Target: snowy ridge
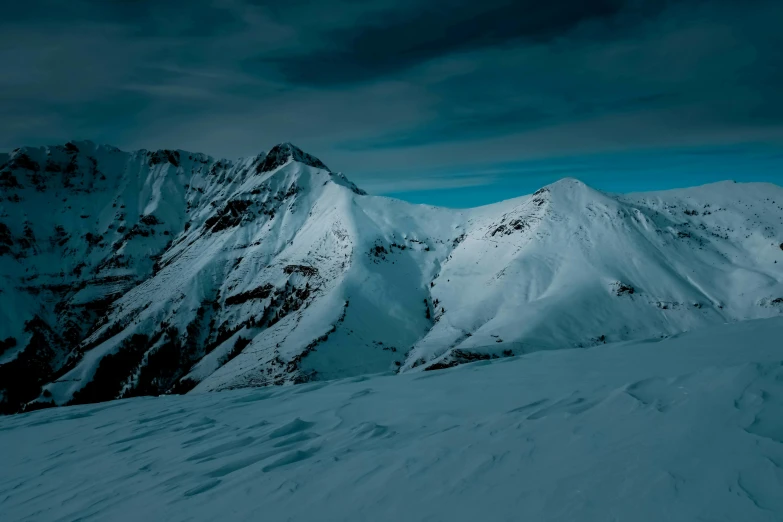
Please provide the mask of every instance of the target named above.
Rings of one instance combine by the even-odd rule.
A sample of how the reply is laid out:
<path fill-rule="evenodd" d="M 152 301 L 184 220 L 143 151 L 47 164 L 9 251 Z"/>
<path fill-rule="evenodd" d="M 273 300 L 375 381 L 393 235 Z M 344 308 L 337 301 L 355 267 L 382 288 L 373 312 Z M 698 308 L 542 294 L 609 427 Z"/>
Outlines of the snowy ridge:
<path fill-rule="evenodd" d="M 449 210 L 367 195 L 345 177 L 291 144 L 281 144 L 260 155 L 233 162 L 181 151 L 127 152 L 85 141 L 59 147 L 25 148 L 0 157 L 0 340 L 0 388 L 3 412 L 132 396 L 308 382 L 370 373 L 419 371 L 443 368 L 474 360 L 664 336 L 726 322 L 777 316 L 783 311 L 783 189 L 775 185 L 723 183 L 661 193 L 614 195 L 599 192 L 574 179 L 564 179 L 530 195 L 473 210 Z"/>

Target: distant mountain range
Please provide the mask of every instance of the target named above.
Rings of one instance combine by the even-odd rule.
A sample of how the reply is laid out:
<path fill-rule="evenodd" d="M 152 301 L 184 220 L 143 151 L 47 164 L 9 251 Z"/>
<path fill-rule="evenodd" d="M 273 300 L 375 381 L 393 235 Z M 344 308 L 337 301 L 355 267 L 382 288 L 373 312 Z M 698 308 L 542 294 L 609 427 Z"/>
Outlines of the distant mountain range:
<path fill-rule="evenodd" d="M 470 361 L 548 350 L 663 337 L 720 323 L 775 316 L 783 313 L 783 189 L 775 185 L 725 182 L 682 190 L 624 195 L 601 193 L 574 179 L 565 179 L 525 196 L 468 211 L 438 208 L 369 195 L 316 158 L 287 143 L 254 157 L 233 161 L 177 150 L 127 152 L 89 142 L 72 142 L 61 146 L 18 149 L 0 156 L 0 409 L 8 413 L 63 404 L 97 402 L 122 397 L 296 383 L 373 373 L 435 370 Z"/>

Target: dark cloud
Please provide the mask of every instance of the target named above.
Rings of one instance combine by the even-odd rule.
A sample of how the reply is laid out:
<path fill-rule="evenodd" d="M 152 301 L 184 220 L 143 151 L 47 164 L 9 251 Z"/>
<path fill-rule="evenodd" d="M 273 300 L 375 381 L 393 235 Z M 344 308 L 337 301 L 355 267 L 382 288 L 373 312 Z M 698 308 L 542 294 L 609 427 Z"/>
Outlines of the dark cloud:
<path fill-rule="evenodd" d="M 240 31 L 245 28 L 245 23 L 227 3 L 202 1 L 192 2 L 192 10 L 177 0 L 79 0 L 68 2 L 56 0 L 34 0 L 30 2 L 14 2 L 4 7 L 0 27 L 25 25 L 32 27 L 48 24 L 64 24 L 122 26 L 129 34 L 139 38 L 148 37 L 182 37 L 205 38 Z"/>
<path fill-rule="evenodd" d="M 678 127 L 702 127 L 708 131 L 729 126 L 778 127 L 783 123 L 783 106 L 777 94 L 783 86 L 780 50 L 783 46 L 783 35 L 771 20 L 783 20 L 783 6 L 769 2 L 751 9 L 725 4 L 680 3 L 634 25 L 634 33 L 626 29 L 591 40 L 583 32 L 532 45 L 517 45 L 452 55 L 451 60 L 457 71 L 434 79 L 427 87 L 436 100 L 430 119 L 421 125 L 341 144 L 348 150 L 421 146 L 448 141 L 463 141 L 519 133 L 616 114 L 659 110 L 659 117 Z"/>
<path fill-rule="evenodd" d="M 292 141 L 358 178 L 406 169 L 413 173 L 483 162 L 473 157 L 479 151 L 501 161 L 599 151 L 678 145 L 716 145 L 752 141 L 780 141 L 783 134 L 783 30 L 783 4 L 776 0 L 548 0 L 471 0 L 339 0 L 323 1 L 194 0 L 185 7 L 178 0 L 73 0 L 35 0 L 8 4 L 0 21 L 0 119 L 0 148 L 86 138 L 127 147 L 176 147 L 229 156 L 254 154 L 276 142 Z M 411 186 L 472 186 L 489 174 L 484 170 L 447 177 L 441 172 Z M 394 177 L 377 182 L 386 187 Z"/>
<path fill-rule="evenodd" d="M 363 139 L 348 141 L 337 146 L 349 151 L 418 147 L 435 144 L 481 139 L 486 139 L 513 133 L 528 132 L 547 126 L 552 126 L 567 120 L 571 121 L 582 120 L 609 112 L 615 112 L 631 109 L 663 107 L 673 98 L 663 93 L 637 96 L 633 98 L 622 98 L 603 103 L 589 99 L 570 107 L 562 108 L 563 104 L 527 103 L 516 106 L 508 103 L 499 103 L 493 98 L 492 104 L 485 100 L 479 103 L 460 105 L 456 111 L 454 105 L 441 106 L 441 111 L 431 123 L 404 130 Z"/>
<path fill-rule="evenodd" d="M 314 85 L 331 85 L 366 81 L 393 74 L 423 62 L 452 53 L 503 45 L 546 41 L 564 36 L 582 24 L 615 16 L 626 8 L 626 2 L 619 0 L 598 0 L 587 2 L 576 0 L 527 1 L 521 0 L 492 0 L 482 1 L 442 0 L 438 2 L 397 2 L 380 9 L 370 9 L 349 26 L 325 29 L 319 36 L 324 45 L 295 54 L 271 58 L 262 56 L 261 61 L 273 64 L 290 82 Z"/>

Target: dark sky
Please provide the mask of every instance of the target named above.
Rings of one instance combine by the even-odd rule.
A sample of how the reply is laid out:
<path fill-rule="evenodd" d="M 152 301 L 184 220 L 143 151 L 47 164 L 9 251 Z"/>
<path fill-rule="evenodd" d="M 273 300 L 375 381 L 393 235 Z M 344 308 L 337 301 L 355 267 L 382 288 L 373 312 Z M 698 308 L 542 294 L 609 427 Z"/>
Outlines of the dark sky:
<path fill-rule="evenodd" d="M 178 0 L 34 0 L 7 4 L 0 19 L 0 119 L 0 149 L 86 138 L 126 148 L 179 148 L 228 157 L 255 154 L 281 141 L 292 141 L 371 191 L 378 193 L 463 189 L 524 175 L 527 170 L 508 166 L 624 151 L 753 147 L 783 145 L 783 3 L 779 0 L 569 0 L 472 0 L 344 0 L 340 1 Z"/>

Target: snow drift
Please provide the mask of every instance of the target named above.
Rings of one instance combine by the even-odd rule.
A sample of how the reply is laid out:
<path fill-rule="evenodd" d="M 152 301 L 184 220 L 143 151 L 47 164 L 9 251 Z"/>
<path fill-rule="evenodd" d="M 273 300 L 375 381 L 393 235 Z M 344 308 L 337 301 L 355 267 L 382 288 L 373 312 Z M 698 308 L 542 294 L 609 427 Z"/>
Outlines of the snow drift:
<path fill-rule="evenodd" d="M 4 520 L 192 521 L 196 520 L 381 521 L 584 521 L 631 520 L 641 522 L 713 520 L 754 522 L 783 520 L 783 332 L 782 317 L 724 325 L 655 342 L 630 342 L 584 349 L 548 351 L 465 365 L 439 372 L 409 373 L 393 377 L 359 377 L 300 385 L 151 399 L 140 398 L 0 417 L 0 507 Z"/>

